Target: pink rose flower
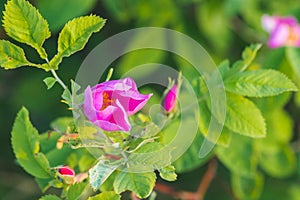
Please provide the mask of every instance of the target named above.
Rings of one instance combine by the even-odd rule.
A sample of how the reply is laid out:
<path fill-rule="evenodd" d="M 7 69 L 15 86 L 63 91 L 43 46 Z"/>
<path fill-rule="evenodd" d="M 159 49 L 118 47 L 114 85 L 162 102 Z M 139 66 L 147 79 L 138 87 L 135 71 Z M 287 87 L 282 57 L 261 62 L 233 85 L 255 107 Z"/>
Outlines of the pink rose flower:
<path fill-rule="evenodd" d="M 284 46 L 290 46 L 299 47 L 300 45 L 300 26 L 297 21 L 294 17 L 285 17 L 275 16 L 263 15 L 262 18 L 262 25 L 265 30 L 270 33 L 270 37 L 268 43 L 269 47 L 272 48 L 276 48 Z"/>
<path fill-rule="evenodd" d="M 167 112 L 171 112 L 174 108 L 176 104 L 177 96 L 177 92 L 178 88 L 176 84 L 167 92 L 167 93 L 165 97 L 163 102 L 163 106 Z"/>
<path fill-rule="evenodd" d="M 138 92 L 137 87 L 134 81 L 130 78 L 123 78 L 125 79 L 115 80 L 104 82 L 93 87 L 88 86 L 85 91 L 84 106 L 84 112 L 87 117 L 91 122 L 99 127 L 104 130 L 109 131 L 122 131 L 129 132 L 131 127 L 129 122 L 128 117 L 142 109 L 152 95 L 153 94 L 149 94 L 145 95 Z"/>

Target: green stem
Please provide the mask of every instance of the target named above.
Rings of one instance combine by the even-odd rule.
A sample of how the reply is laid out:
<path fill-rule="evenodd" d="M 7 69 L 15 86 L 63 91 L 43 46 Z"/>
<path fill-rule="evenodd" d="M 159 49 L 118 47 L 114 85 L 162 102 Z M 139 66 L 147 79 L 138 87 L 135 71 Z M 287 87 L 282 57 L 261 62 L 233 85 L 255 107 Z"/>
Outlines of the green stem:
<path fill-rule="evenodd" d="M 65 90 L 67 87 L 64 83 L 59 77 L 56 73 L 55 70 L 51 69 L 50 70 L 53 76 L 56 80 L 63 88 Z M 49 67 L 50 67 L 50 64 L 48 58 L 45 58 L 46 61 Z"/>
<path fill-rule="evenodd" d="M 50 70 L 52 74 L 57 81 L 63 88 L 64 89 L 68 88 L 67 87 L 63 82 L 58 76 L 55 71 L 55 70 L 52 69 Z"/>

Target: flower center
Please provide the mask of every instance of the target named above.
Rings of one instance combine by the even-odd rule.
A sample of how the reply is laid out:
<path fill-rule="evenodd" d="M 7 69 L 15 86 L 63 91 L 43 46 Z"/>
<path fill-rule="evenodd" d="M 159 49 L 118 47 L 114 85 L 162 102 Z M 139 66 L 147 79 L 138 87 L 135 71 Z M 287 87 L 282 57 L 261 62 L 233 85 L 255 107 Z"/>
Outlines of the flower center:
<path fill-rule="evenodd" d="M 113 101 L 114 102 L 110 97 L 110 96 L 107 92 L 103 92 L 102 94 L 103 96 L 103 101 L 101 109 L 100 107 L 100 111 L 101 111 L 108 107 L 108 106 L 112 105 Z"/>
<path fill-rule="evenodd" d="M 300 40 L 300 36 L 298 32 L 297 34 L 297 30 L 296 32 L 291 26 L 289 29 L 289 35 L 287 39 L 287 44 L 290 45 L 295 45 L 295 43 L 296 43 Z"/>

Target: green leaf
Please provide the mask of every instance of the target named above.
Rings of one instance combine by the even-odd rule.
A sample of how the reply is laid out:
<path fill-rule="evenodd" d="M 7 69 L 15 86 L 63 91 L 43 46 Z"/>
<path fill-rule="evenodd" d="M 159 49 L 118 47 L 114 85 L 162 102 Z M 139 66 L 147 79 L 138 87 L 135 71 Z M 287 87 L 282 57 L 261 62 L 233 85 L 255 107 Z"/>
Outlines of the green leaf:
<path fill-rule="evenodd" d="M 31 63 L 26 59 L 25 54 L 22 48 L 19 47 L 8 41 L 4 40 L 0 40 L 0 66 L 6 69 L 13 69 L 18 67 L 31 65 Z"/>
<path fill-rule="evenodd" d="M 119 200 L 121 199 L 121 195 L 117 194 L 113 191 L 104 191 L 106 192 L 102 192 L 102 193 L 92 197 L 89 197 L 88 200 Z"/>
<path fill-rule="evenodd" d="M 47 195 L 42 197 L 38 200 L 61 200 L 61 198 L 60 198 L 55 195 Z"/>
<path fill-rule="evenodd" d="M 271 176 L 279 178 L 282 178 L 290 176 L 291 174 L 295 172 L 296 166 L 296 158 L 294 153 L 292 149 L 287 145 L 283 145 L 265 144 L 263 149 L 260 150 L 261 153 L 259 157 L 259 163 L 261 167 L 265 172 Z"/>
<path fill-rule="evenodd" d="M 263 45 L 259 44 L 253 44 L 248 47 L 246 47 L 244 51 L 242 53 L 242 59 L 244 60 L 240 60 L 235 63 L 234 64 L 229 74 L 235 74 L 237 72 L 241 72 L 247 69 L 251 63 L 252 63 L 255 58 L 258 51 L 261 47 Z"/>
<path fill-rule="evenodd" d="M 271 112 L 269 112 L 266 116 L 267 131 L 267 135 L 266 137 L 259 140 L 256 142 L 261 142 L 261 145 L 264 146 L 265 142 L 270 143 L 282 144 L 286 144 L 290 141 L 293 136 L 293 122 L 291 118 L 286 112 L 284 109 L 278 109 Z"/>
<path fill-rule="evenodd" d="M 290 100 L 292 96 L 292 93 L 282 93 L 282 94 L 275 96 L 268 97 L 262 98 L 254 98 L 252 99 L 257 106 L 261 111 L 263 113 L 269 113 L 280 108 L 283 108 Z M 300 92 L 296 92 L 296 94 L 294 95 L 296 95 Z"/>
<path fill-rule="evenodd" d="M 223 61 L 218 65 L 218 69 L 223 78 L 227 75 L 227 71 L 228 73 L 230 69 L 230 65 L 229 60 L 225 60 Z"/>
<path fill-rule="evenodd" d="M 259 199 L 260 196 L 263 189 L 264 178 L 262 174 L 258 173 L 251 177 L 243 177 L 239 175 L 235 174 L 232 174 L 231 178 L 232 186 L 234 192 L 236 196 L 240 199 L 246 200 L 250 200 Z"/>
<path fill-rule="evenodd" d="M 100 189 L 100 191 L 104 192 L 105 191 L 113 191 L 114 189 L 113 184 L 116 177 L 119 173 L 119 171 L 117 170 L 113 172 L 104 182 L 101 186 Z"/>
<path fill-rule="evenodd" d="M 88 152 L 80 156 L 79 163 L 78 161 L 78 166 L 80 171 L 87 171 L 92 165 L 95 161 L 95 157 L 93 156 Z"/>
<path fill-rule="evenodd" d="M 210 141 L 219 145 L 221 145 L 227 147 L 228 147 L 230 142 L 231 136 L 231 132 L 225 127 L 224 126 L 220 136 L 218 132 L 211 132 L 211 134 L 209 135 L 207 135 L 211 118 L 211 113 L 205 101 L 203 101 L 199 103 L 199 112 L 200 112 L 197 116 L 199 120 L 199 129 L 204 137 Z"/>
<path fill-rule="evenodd" d="M 90 182 L 91 187 L 95 190 L 99 189 L 100 187 L 111 174 L 116 170 L 118 166 L 113 166 L 105 163 L 105 161 L 101 160 L 96 164 L 96 165 L 89 170 L 89 174 Z"/>
<path fill-rule="evenodd" d="M 13 149 L 18 162 L 24 169 L 28 173 L 38 178 L 50 178 L 50 168 L 49 163 L 45 155 L 39 152 L 40 148 L 38 131 L 33 127 L 29 119 L 29 114 L 26 108 L 23 107 L 19 112 L 15 120 L 12 131 L 12 136 L 11 140 Z"/>
<path fill-rule="evenodd" d="M 258 164 L 258 158 L 256 154 L 255 156 L 254 146 L 251 141 L 251 139 L 237 134 L 233 134 L 232 136 L 232 140 L 229 147 L 225 147 L 219 146 L 216 147 L 216 152 L 217 156 L 221 161 L 230 171 L 234 173 L 245 177 L 249 177 L 253 176 L 256 172 L 257 162 Z"/>
<path fill-rule="evenodd" d="M 39 187 L 43 193 L 48 189 L 51 187 L 51 181 L 54 179 L 52 178 L 43 179 L 39 178 L 35 178 L 35 180 L 37 183 Z"/>
<path fill-rule="evenodd" d="M 74 123 L 74 119 L 71 117 L 60 117 L 58 118 L 53 121 L 52 121 L 50 125 L 52 129 L 60 133 L 65 133 L 69 130 L 72 123 Z"/>
<path fill-rule="evenodd" d="M 69 145 L 64 145 L 62 149 L 57 149 L 56 146 L 51 150 L 45 154 L 51 166 L 57 166 L 63 164 L 61 163 L 66 163 L 67 160 L 71 153 L 75 151 L 68 146 Z"/>
<path fill-rule="evenodd" d="M 71 185 L 67 192 L 67 199 L 70 200 L 75 200 L 79 199 L 82 194 L 84 191 L 87 185 L 86 183 L 82 182 L 80 183 L 78 183 Z"/>
<path fill-rule="evenodd" d="M 202 135 L 199 133 L 197 133 L 193 142 L 187 150 L 188 151 L 185 151 L 183 155 L 178 158 L 173 164 L 175 166 L 176 172 L 181 173 L 188 172 L 195 169 L 200 166 L 204 165 L 210 159 L 214 152 L 215 151 L 211 151 L 206 157 L 200 159 L 199 156 L 199 150 L 202 144 L 204 139 Z"/>
<path fill-rule="evenodd" d="M 3 19 L 3 25 L 6 32 L 9 36 L 18 41 L 22 43 L 25 43 L 31 46 L 37 50 L 39 54 L 43 59 L 47 58 L 47 55 L 45 51 L 42 46 L 45 40 L 50 37 L 51 34 L 49 30 L 47 21 L 41 16 L 37 9 L 32 6 L 28 1 L 24 0 L 11 0 L 6 3 Z"/>
<path fill-rule="evenodd" d="M 136 169 L 140 171 L 140 172 L 145 170 L 147 171 L 151 171 L 157 169 L 159 169 L 167 164 L 171 163 L 171 156 L 170 151 L 161 151 L 161 149 L 165 146 L 157 142 L 151 142 L 146 144 L 141 147 L 136 151 L 135 152 L 130 154 L 128 158 L 128 164 L 130 168 L 132 171 Z"/>
<path fill-rule="evenodd" d="M 286 55 L 289 62 L 292 67 L 295 74 L 299 79 L 300 77 L 300 49 L 298 48 L 291 47 L 287 47 L 286 50 Z"/>
<path fill-rule="evenodd" d="M 43 81 L 46 85 L 48 90 L 52 88 L 56 82 L 57 80 L 55 78 L 51 77 L 48 77 L 43 80 Z"/>
<path fill-rule="evenodd" d="M 272 96 L 280 94 L 284 92 L 291 91 L 297 91 L 297 88 L 294 83 L 290 80 L 283 74 L 277 71 L 273 70 L 250 70 L 252 71 L 241 72 L 234 74 L 229 77 L 225 79 L 224 84 L 227 91 L 245 96 L 254 97 L 261 97 Z"/>
<path fill-rule="evenodd" d="M 175 181 L 177 178 L 177 174 L 175 172 L 175 167 L 172 165 L 168 165 L 170 166 L 167 166 L 163 168 L 159 169 L 159 174 L 162 179 L 169 181 Z"/>
<path fill-rule="evenodd" d="M 59 35 L 58 42 L 58 52 L 50 62 L 50 65 L 52 69 L 58 69 L 59 62 L 60 64 L 61 62 L 63 57 L 68 57 L 78 51 L 82 50 L 90 37 L 92 33 L 100 31 L 100 29 L 104 26 L 105 22 L 105 20 L 99 17 L 94 15 L 89 15 L 91 16 L 87 16 L 76 18 L 70 21 L 66 24 L 62 30 Z"/>
<path fill-rule="evenodd" d="M 140 198 L 144 198 L 148 197 L 153 189 L 156 180 L 156 176 L 154 172 L 142 173 L 133 173 L 122 171 L 121 171 L 116 178 L 114 182 L 114 188 L 116 193 L 118 193 L 118 194 L 127 190 L 134 192 L 136 196 Z"/>
<path fill-rule="evenodd" d="M 231 130 L 242 135 L 255 138 L 261 138 L 266 136 L 266 127 L 264 119 L 259 109 L 256 107 L 254 103 L 247 99 L 241 96 L 227 93 L 227 101 L 225 126 Z"/>
<path fill-rule="evenodd" d="M 69 89 L 67 87 L 62 94 L 62 96 L 61 96 L 64 100 L 66 104 L 68 104 L 71 108 L 72 104 L 72 95 Z"/>
<path fill-rule="evenodd" d="M 211 157 L 211 153 L 203 159 L 199 159 L 199 149 L 204 139 L 202 135 L 198 132 L 195 137 L 192 143 L 184 153 L 173 163 L 171 163 L 175 166 L 176 172 L 181 173 L 187 172 L 192 170 L 206 163 L 209 158 Z M 180 120 L 175 120 L 165 128 L 163 130 L 160 134 L 160 142 L 165 145 L 168 145 L 176 136 L 175 132 L 177 132 L 180 125 Z M 193 123 L 194 117 L 193 119 L 189 118 L 188 118 L 181 122 L 182 123 L 186 124 Z"/>
<path fill-rule="evenodd" d="M 294 181 L 290 179 L 285 180 L 281 180 L 272 178 L 267 179 L 265 185 L 261 198 L 262 200 L 281 199 L 295 200 L 299 200 L 300 192 L 300 185 L 298 180 L 296 179 L 294 179 Z"/>

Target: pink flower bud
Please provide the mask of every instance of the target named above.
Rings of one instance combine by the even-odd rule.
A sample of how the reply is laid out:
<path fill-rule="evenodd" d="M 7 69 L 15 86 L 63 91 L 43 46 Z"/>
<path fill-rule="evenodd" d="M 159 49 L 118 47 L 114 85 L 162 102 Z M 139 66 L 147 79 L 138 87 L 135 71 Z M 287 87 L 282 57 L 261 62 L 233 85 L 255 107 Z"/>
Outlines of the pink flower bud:
<path fill-rule="evenodd" d="M 178 89 L 176 83 L 167 93 L 165 97 L 163 102 L 163 106 L 167 112 L 171 112 L 174 108 L 176 104 L 177 96 L 177 91 Z"/>
<path fill-rule="evenodd" d="M 60 175 L 65 176 L 75 176 L 75 173 L 73 169 L 67 166 L 62 166 L 64 167 L 60 167 L 59 166 L 58 171 L 60 174 Z"/>
<path fill-rule="evenodd" d="M 75 173 L 73 169 L 67 166 L 65 166 L 57 168 L 58 174 L 59 172 L 59 177 L 67 184 L 72 184 L 74 183 Z"/>

